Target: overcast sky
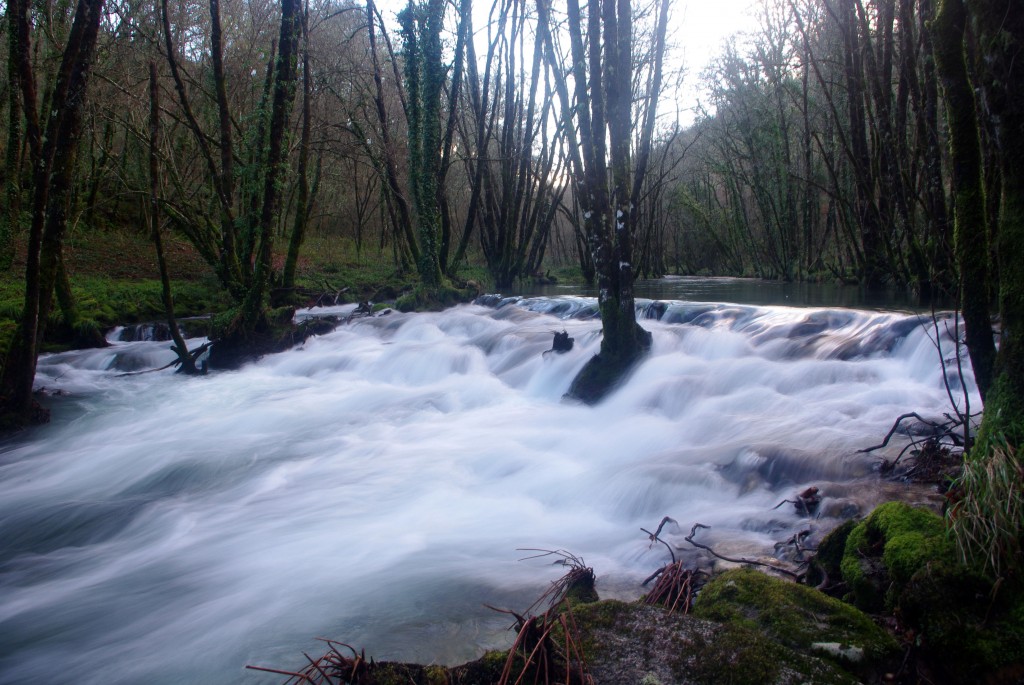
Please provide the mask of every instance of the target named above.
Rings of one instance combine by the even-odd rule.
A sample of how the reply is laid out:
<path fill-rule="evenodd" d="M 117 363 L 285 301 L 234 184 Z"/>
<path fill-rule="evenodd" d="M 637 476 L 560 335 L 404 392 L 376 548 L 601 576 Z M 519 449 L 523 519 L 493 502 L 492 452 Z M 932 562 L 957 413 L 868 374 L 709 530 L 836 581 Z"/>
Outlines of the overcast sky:
<path fill-rule="evenodd" d="M 755 0 L 674 0 L 671 28 L 675 31 L 675 42 L 682 54 L 674 56 L 683 60 L 687 73 L 683 91 L 680 95 L 679 109 L 684 111 L 693 109 L 700 94 L 699 74 L 715 56 L 719 54 L 724 41 L 731 35 L 742 32 L 752 32 L 756 27 L 756 11 L 754 7 Z M 693 119 L 683 116 L 683 123 L 689 123 Z"/>
<path fill-rule="evenodd" d="M 672 0 L 670 34 L 675 48 L 670 58 L 683 61 L 687 74 L 682 91 L 673 95 L 677 102 L 663 104 L 661 110 L 678 109 L 683 125 L 693 122 L 692 110 L 700 96 L 699 81 L 701 72 L 711 59 L 719 53 L 723 42 L 729 36 L 739 32 L 752 31 L 756 26 L 756 0 Z M 392 27 L 395 13 L 405 6 L 407 0 L 376 0 L 387 21 Z M 485 23 L 490 2 L 486 0 L 475 0 L 474 5 L 474 24 L 478 31 Z"/>

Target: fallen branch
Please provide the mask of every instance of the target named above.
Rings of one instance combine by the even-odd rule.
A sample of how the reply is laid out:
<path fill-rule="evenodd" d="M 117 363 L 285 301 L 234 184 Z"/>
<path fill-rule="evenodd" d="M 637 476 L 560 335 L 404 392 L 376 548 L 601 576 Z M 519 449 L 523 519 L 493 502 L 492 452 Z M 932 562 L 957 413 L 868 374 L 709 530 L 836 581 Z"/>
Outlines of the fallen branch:
<path fill-rule="evenodd" d="M 675 520 L 665 515 L 654 533 L 651 532 L 641 527 L 641 531 L 647 533 L 652 543 L 659 542 L 666 546 L 671 556 L 673 563 L 677 561 L 672 548 L 666 541 L 660 539 L 659 535 L 667 523 L 678 524 Z M 645 584 L 654 577 L 654 575 L 646 580 L 644 583 Z"/>
<path fill-rule="evenodd" d="M 742 558 L 733 558 L 717 553 L 712 547 L 697 542 L 693 539 L 698 528 L 710 529 L 710 526 L 704 525 L 699 523 L 695 523 L 692 528 L 690 534 L 684 539 L 691 544 L 710 553 L 715 557 L 724 561 L 735 563 L 756 565 L 767 568 L 789 576 L 798 581 L 802 579 L 805 574 L 799 573 L 764 562 Z"/>
<path fill-rule="evenodd" d="M 886 435 L 882 443 L 874 446 L 858 450 L 859 453 L 868 453 L 886 447 L 893 436 L 897 431 L 904 420 L 912 417 L 924 424 L 939 430 L 944 425 L 925 419 L 915 412 L 909 412 L 899 416 L 894 423 Z"/>

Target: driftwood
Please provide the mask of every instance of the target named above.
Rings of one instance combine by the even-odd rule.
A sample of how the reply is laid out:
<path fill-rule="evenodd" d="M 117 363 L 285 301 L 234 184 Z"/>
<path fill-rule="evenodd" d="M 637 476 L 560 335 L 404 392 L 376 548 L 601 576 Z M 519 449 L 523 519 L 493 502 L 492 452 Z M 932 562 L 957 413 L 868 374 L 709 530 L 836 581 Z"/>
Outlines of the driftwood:
<path fill-rule="evenodd" d="M 709 546 L 697 542 L 693 539 L 698 528 L 710 529 L 710 526 L 704 525 L 696 522 L 691 529 L 690 534 L 684 539 L 692 545 L 708 552 L 718 559 L 734 563 L 749 564 L 764 567 L 791 577 L 798 581 L 802 579 L 805 574 L 797 572 L 764 562 L 756 560 L 741 558 L 733 558 L 720 554 Z"/>
<path fill-rule="evenodd" d="M 907 412 L 897 418 L 881 443 L 861 450 L 858 453 L 869 453 L 888 446 L 891 439 L 901 428 L 901 424 L 906 420 L 912 418 L 931 429 L 926 435 L 910 436 L 910 442 L 902 448 L 894 460 L 883 460 L 881 466 L 883 473 L 892 471 L 906 454 L 913 451 L 919 452 L 930 448 L 939 449 L 946 447 L 963 448 L 966 441 L 964 437 L 968 432 L 964 422 L 969 422 L 981 414 L 950 416 L 947 412 L 945 421 L 927 420 L 915 412 Z"/>

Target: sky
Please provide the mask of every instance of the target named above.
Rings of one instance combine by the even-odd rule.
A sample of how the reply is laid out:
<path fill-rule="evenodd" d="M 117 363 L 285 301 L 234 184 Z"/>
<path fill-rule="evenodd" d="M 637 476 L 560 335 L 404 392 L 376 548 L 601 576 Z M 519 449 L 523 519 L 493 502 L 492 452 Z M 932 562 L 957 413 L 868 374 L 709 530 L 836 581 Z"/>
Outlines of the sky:
<path fill-rule="evenodd" d="M 728 37 L 739 32 L 750 32 L 755 30 L 757 23 L 755 6 L 756 0 L 674 0 L 671 29 L 675 32 L 676 59 L 682 59 L 687 72 L 680 97 L 679 108 L 683 124 L 692 123 L 692 110 L 701 96 L 699 79 L 701 73 L 710 61 L 720 53 L 722 46 Z"/>
<path fill-rule="evenodd" d="M 719 53 L 724 41 L 735 33 L 754 30 L 756 26 L 756 0 L 672 0 L 670 32 L 670 40 L 675 47 L 669 57 L 673 61 L 681 59 L 687 73 L 681 90 L 678 94 L 677 108 L 681 122 L 685 125 L 693 122 L 693 109 L 701 97 L 699 78 L 704 67 Z M 406 0 L 376 0 L 386 19 L 391 24 L 395 13 L 405 6 Z M 474 1 L 474 25 L 478 28 L 484 25 L 490 1 Z"/>

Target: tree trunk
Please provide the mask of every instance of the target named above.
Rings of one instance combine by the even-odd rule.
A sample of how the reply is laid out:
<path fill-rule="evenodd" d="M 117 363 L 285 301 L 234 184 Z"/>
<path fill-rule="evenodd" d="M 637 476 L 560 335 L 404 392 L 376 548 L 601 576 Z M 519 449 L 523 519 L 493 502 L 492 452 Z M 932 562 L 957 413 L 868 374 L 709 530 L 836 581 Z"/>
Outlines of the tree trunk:
<path fill-rule="evenodd" d="M 151 234 L 155 247 L 161 282 L 161 292 L 166 319 L 173 342 L 172 349 L 178 357 L 181 372 L 192 375 L 198 372 L 195 364 L 176 322 L 169 274 L 163 250 L 160 228 L 159 186 L 160 182 L 158 153 L 159 141 L 159 91 L 156 63 L 150 61 L 149 68 L 150 118 L 149 123 L 149 205 L 151 228 Z"/>
<path fill-rule="evenodd" d="M 1020 167 L 1024 154 L 1024 94 L 1019 87 L 1020 56 L 1024 48 L 1024 16 L 1014 0 L 981 0 L 968 6 L 979 44 L 984 46 L 980 61 L 987 73 L 983 90 L 987 109 L 997 124 L 997 145 L 1001 176 L 1001 201 L 996 242 L 998 264 L 1000 329 L 999 350 L 995 360 L 993 382 L 986 400 L 984 418 L 979 440 L 1005 440 L 1010 446 L 1019 450 L 1024 436 L 1024 258 L 1024 170 Z"/>
<path fill-rule="evenodd" d="M 964 0 L 942 0 L 933 25 L 936 66 L 944 89 L 952 162 L 952 183 L 954 202 L 955 251 L 960 274 L 960 298 L 965 324 L 967 346 L 979 390 L 984 400 L 991 383 L 995 349 L 989 305 L 988 270 L 988 232 L 985 217 L 985 198 L 983 189 L 982 164 L 976 102 L 968 73 L 964 43 L 967 15 Z"/>
<path fill-rule="evenodd" d="M 41 137 L 35 97 L 35 77 L 30 60 L 31 48 L 26 0 L 15 0 L 9 3 L 10 30 L 17 32 L 16 49 L 11 58 L 17 61 L 34 171 L 32 214 L 26 270 L 25 300 L 21 322 L 5 361 L 2 380 L 3 410 L 6 420 L 18 424 L 34 420 L 46 420 L 48 414 L 33 403 L 32 392 L 41 334 L 49 315 L 67 221 L 67 211 L 78 141 L 80 137 L 86 93 L 104 0 L 79 0 L 47 109 L 46 135 Z"/>
<path fill-rule="evenodd" d="M 570 103 L 565 75 L 553 48 L 549 10 L 544 0 L 538 3 L 539 30 L 543 31 L 545 52 L 561 104 L 563 129 L 568 133 L 572 176 L 576 197 L 583 212 L 586 237 L 597 273 L 603 337 L 599 354 L 590 359 L 571 384 L 568 395 L 591 405 L 603 399 L 650 348 L 651 336 L 636 323 L 633 287 L 632 242 L 636 213 L 630 205 L 635 182 L 642 185 L 645 163 L 634 169 L 631 163 L 632 109 L 632 9 L 629 0 L 590 0 L 586 41 L 582 29 L 580 8 L 577 0 L 569 0 L 567 17 L 575 85 L 576 105 Z M 641 135 L 642 145 L 638 155 L 644 160 L 649 153 L 650 140 Z M 660 82 L 652 87 L 650 107 L 656 109 Z M 579 147 L 575 145 L 573 130 L 579 129 Z"/>
<path fill-rule="evenodd" d="M 308 176 L 309 152 L 311 132 L 311 102 L 312 92 L 309 53 L 308 20 L 308 2 L 303 11 L 303 47 L 302 54 L 303 88 L 302 123 L 299 151 L 298 170 L 298 190 L 293 227 L 289 242 L 289 247 L 282 278 L 282 286 L 287 289 L 293 288 L 295 284 L 295 276 L 300 249 L 305 237 L 309 214 L 310 198 Z"/>
<path fill-rule="evenodd" d="M 257 251 L 253 279 L 242 305 L 242 318 L 245 334 L 251 333 L 264 323 L 266 300 L 272 266 L 274 229 L 280 210 L 283 179 L 286 163 L 288 124 L 295 95 L 297 48 L 301 30 L 299 0 L 282 0 L 280 33 L 268 132 L 268 146 L 263 171 L 264 178 L 262 201 L 257 233 Z"/>

